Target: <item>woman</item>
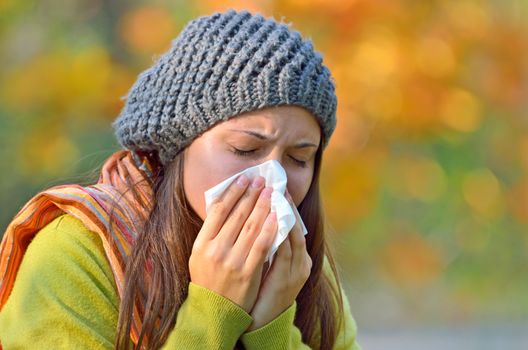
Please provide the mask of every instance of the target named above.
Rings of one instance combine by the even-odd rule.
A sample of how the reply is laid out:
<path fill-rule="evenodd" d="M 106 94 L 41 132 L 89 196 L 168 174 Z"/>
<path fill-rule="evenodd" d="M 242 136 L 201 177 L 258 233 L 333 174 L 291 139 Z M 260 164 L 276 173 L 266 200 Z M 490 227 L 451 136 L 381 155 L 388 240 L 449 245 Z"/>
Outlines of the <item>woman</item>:
<path fill-rule="evenodd" d="M 172 48 L 140 76 L 128 94 L 124 108 L 113 125 L 122 148 L 104 163 L 98 183 L 90 186 L 62 185 L 43 191 L 26 204 L 7 228 L 0 251 L 0 340 L 5 349 L 18 347 L 59 348 L 122 348 L 233 349 L 280 349 L 285 348 L 360 349 L 355 340 L 356 329 L 346 297 L 342 293 L 333 261 L 326 245 L 318 185 L 322 154 L 335 127 L 336 95 L 330 74 L 311 44 L 286 25 L 251 13 L 230 11 L 193 19 L 173 42 Z M 234 174 L 271 159 L 278 160 L 287 173 L 287 196 L 297 216 L 297 222 L 277 251 L 269 270 L 264 261 L 278 227 L 275 213 L 270 212 L 270 188 L 265 186 L 263 178 L 239 177 L 205 213 L 204 191 Z M 303 221 L 309 233 L 304 237 L 299 222 Z"/>

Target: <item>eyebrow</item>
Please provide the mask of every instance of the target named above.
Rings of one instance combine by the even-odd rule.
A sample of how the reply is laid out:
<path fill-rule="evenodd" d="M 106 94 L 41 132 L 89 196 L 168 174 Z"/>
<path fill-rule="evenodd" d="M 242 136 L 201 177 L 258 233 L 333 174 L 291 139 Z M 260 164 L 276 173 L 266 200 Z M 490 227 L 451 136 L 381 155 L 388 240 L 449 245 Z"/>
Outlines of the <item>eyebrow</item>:
<path fill-rule="evenodd" d="M 268 136 L 254 131 L 248 130 L 229 129 L 230 131 L 234 131 L 248 134 L 262 140 L 269 140 L 272 138 Z M 315 148 L 319 147 L 317 145 L 309 142 L 302 142 L 297 144 L 293 147 L 298 148 L 315 147 Z"/>

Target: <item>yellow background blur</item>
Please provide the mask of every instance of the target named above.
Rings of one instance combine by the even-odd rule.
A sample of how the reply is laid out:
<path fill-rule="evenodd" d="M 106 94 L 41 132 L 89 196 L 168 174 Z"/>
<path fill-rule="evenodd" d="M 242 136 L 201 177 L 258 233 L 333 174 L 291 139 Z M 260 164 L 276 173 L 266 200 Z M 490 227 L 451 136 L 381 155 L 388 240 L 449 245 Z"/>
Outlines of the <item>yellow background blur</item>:
<path fill-rule="evenodd" d="M 170 42 L 188 21 L 200 15 L 230 8 L 253 10 L 289 22 L 306 37 L 311 39 L 335 77 L 338 97 L 338 125 L 324 159 L 322 190 L 342 275 L 361 334 L 368 329 L 478 324 L 519 325 L 528 322 L 528 111 L 528 1 L 295 0 L 281 1 L 203 1 L 0 0 L 0 227 L 2 232 L 15 213 L 38 191 L 56 184 L 97 180 L 95 170 L 117 147 L 110 125 L 122 106 L 122 99 L 140 72 L 150 66 L 155 58 L 169 48 Z"/>

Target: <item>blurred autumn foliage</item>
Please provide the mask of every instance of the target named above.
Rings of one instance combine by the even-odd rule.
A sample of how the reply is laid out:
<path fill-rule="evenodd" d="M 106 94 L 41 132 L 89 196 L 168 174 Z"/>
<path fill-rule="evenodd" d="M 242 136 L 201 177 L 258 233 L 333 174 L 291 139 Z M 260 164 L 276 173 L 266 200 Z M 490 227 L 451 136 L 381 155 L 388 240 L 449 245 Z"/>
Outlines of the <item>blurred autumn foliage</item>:
<path fill-rule="evenodd" d="M 1 0 L 0 5 L 0 149 L 2 178 L 0 182 L 0 227 L 4 227 L 24 203 L 41 189 L 60 183 L 96 181 L 96 169 L 117 147 L 110 125 L 122 106 L 122 98 L 142 70 L 167 49 L 181 28 L 193 17 L 229 8 L 248 9 L 289 22 L 315 44 L 335 77 L 338 96 L 338 126 L 325 156 L 322 184 L 324 203 L 342 274 L 354 313 L 360 324 L 385 324 L 487 320 L 503 321 L 527 319 L 528 307 L 528 81 L 528 1 L 496 1 L 329 0 L 191 1 L 16 0 Z"/>

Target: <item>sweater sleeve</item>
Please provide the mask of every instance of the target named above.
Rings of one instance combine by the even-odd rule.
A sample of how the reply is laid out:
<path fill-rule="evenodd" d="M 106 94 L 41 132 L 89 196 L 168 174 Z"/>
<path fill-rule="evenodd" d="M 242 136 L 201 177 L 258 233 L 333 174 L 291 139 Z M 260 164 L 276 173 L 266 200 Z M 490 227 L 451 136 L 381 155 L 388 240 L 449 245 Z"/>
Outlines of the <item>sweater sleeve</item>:
<path fill-rule="evenodd" d="M 299 328 L 294 325 L 297 304 L 295 301 L 291 306 L 271 322 L 258 329 L 243 334 L 241 338 L 242 342 L 247 350 L 288 349 L 310 349 L 310 347 L 302 342 L 302 335 Z M 336 342 L 334 346 L 334 350 L 362 350 L 356 340 L 356 336 L 357 328 L 356 323 L 351 313 L 348 299 L 343 289 L 341 289 L 343 296 L 343 306 L 344 310 L 343 321 L 339 330 Z M 323 266 L 324 273 L 331 276 L 331 280 L 334 286 L 336 286 L 336 281 L 329 264 L 325 255 Z"/>
<path fill-rule="evenodd" d="M 70 215 L 62 215 L 51 222 L 36 235 L 26 251 L 10 296 L 0 314 L 0 342 L 4 349 L 21 348 L 78 349 L 114 349 L 119 309 L 119 298 L 111 269 L 105 255 L 101 240 L 97 234 L 87 229 L 82 222 Z M 168 349 L 231 349 L 252 320 L 251 316 L 230 300 L 203 287 L 190 283 L 188 296 L 178 312 L 175 326 L 163 348 Z"/>
<path fill-rule="evenodd" d="M 165 344 L 161 349 L 224 349 L 229 350 L 233 349 L 237 341 L 252 322 L 252 317 L 242 308 L 230 300 L 206 288 L 190 282 L 189 287 L 188 296 L 178 311 L 176 324 Z"/>

